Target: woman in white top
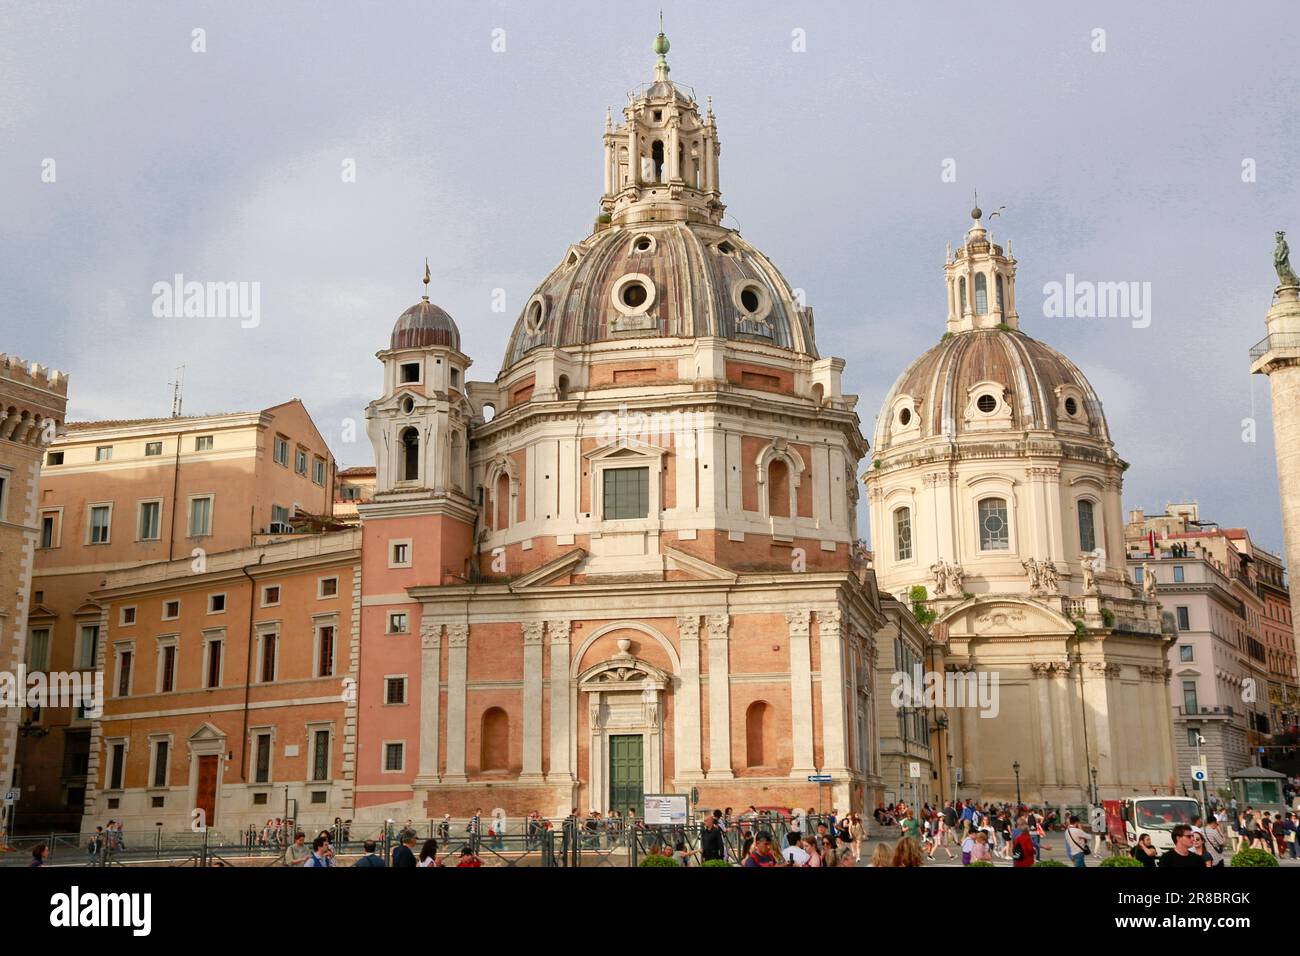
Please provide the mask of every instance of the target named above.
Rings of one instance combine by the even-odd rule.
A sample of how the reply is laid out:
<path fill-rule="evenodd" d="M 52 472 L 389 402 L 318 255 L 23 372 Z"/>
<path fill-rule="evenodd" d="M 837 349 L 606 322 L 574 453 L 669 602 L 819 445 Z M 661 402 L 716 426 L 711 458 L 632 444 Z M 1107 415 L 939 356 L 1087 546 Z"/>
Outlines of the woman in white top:
<path fill-rule="evenodd" d="M 437 861 L 437 841 L 433 839 L 427 839 L 420 852 L 417 867 L 438 867 L 443 865 Z"/>

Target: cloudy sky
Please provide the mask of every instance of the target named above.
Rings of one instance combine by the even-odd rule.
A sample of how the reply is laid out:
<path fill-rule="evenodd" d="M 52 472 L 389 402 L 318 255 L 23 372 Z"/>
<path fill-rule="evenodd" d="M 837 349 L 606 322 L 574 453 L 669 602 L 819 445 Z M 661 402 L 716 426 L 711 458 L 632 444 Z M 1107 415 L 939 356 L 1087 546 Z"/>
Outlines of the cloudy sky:
<path fill-rule="evenodd" d="M 495 378 L 510 326 L 535 285 L 591 227 L 600 193 L 604 110 L 652 75 L 657 6 L 601 3 L 32 3 L 0 2 L 0 283 L 4 293 L 0 348 L 71 373 L 70 419 L 167 415 L 174 369 L 184 363 L 186 413 L 252 409 L 302 397 L 344 465 L 369 463 L 370 447 L 341 437 L 381 384 L 376 359 L 396 316 L 420 296 L 424 257 L 432 262 L 432 297 L 458 320 L 475 379 Z M 1073 357 L 1100 393 L 1119 452 L 1130 461 L 1124 505 L 1159 510 L 1170 500 L 1199 499 L 1205 517 L 1248 526 L 1265 547 L 1282 549 L 1267 379 L 1249 376 L 1248 348 L 1265 335 L 1275 229 L 1300 228 L 1297 179 L 1300 79 L 1290 4 L 1131 4 L 949 3 L 663 3 L 673 79 L 713 97 L 722 139 L 721 182 L 732 225 L 767 253 L 816 310 L 819 350 L 848 359 L 845 389 L 859 394 L 864 433 L 895 376 L 944 331 L 943 247 L 963 234 L 974 188 L 985 210 L 1007 207 L 991 228 L 1015 247 L 1022 328 Z M 1043 286 L 1070 273 L 1083 280 L 1150 282 L 1152 321 L 1045 317 Z M 180 273 L 188 279 L 260 283 L 260 321 L 155 317 L 153 285 Z M 1243 419 L 1255 418 L 1258 441 L 1242 441 Z M 492 311 L 495 289 L 505 290 L 506 312 Z M 955 162 L 956 182 L 944 182 L 945 160 Z"/>

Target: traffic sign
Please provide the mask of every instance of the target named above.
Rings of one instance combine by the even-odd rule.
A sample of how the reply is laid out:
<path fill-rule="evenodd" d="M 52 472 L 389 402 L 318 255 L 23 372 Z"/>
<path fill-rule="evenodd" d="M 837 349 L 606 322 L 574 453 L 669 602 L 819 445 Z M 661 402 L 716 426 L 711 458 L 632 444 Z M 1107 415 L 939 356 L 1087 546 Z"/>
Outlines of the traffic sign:
<path fill-rule="evenodd" d="M 829 774 L 814 774 L 807 777 L 808 781 L 815 783 L 832 783 L 832 776 Z"/>
<path fill-rule="evenodd" d="M 20 790 L 14 789 L 5 792 L 3 802 L 6 804 L 11 804 L 19 801 L 21 792 Z"/>
<path fill-rule="evenodd" d="M 909 769 L 910 777 L 915 778 L 921 777 L 921 766 L 919 762 L 910 762 Z"/>
<path fill-rule="evenodd" d="M 1207 780 L 1207 772 L 1205 766 L 1193 766 L 1190 768 L 1193 781 L 1198 782 L 1203 782 Z"/>

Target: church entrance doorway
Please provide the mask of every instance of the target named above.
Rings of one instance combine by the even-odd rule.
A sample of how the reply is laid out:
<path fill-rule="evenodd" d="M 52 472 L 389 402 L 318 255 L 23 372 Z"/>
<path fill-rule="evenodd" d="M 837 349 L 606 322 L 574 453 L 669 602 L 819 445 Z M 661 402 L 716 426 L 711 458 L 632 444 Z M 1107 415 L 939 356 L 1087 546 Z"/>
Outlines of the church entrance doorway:
<path fill-rule="evenodd" d="M 609 808 L 625 815 L 629 808 L 635 807 L 639 816 L 643 813 L 644 779 L 643 738 L 641 734 L 613 735 L 609 736 Z"/>

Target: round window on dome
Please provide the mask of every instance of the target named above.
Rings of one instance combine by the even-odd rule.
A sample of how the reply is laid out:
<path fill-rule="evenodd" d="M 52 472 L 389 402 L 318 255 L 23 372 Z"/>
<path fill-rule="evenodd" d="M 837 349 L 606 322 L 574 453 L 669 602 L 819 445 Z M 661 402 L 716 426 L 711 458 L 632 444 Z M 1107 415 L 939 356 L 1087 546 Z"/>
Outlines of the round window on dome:
<path fill-rule="evenodd" d="M 535 335 L 541 332 L 545 317 L 545 304 L 540 296 L 535 296 L 528 304 L 525 311 L 525 327 L 528 334 Z"/>
<path fill-rule="evenodd" d="M 754 313 L 758 311 L 761 303 L 757 291 L 752 287 L 746 287 L 741 291 L 740 296 L 742 306 L 748 313 Z"/>
<path fill-rule="evenodd" d="M 649 235 L 643 235 L 636 238 L 633 244 L 634 250 L 638 252 L 649 252 L 653 250 L 654 246 L 654 241 Z"/>
<path fill-rule="evenodd" d="M 632 309 L 638 309 L 644 305 L 649 297 L 646 287 L 638 281 L 633 281 L 626 284 L 621 291 L 621 299 L 624 305 Z"/>
<path fill-rule="evenodd" d="M 1067 397 L 1064 404 L 1066 413 L 1071 417 L 1077 416 L 1078 408 L 1076 400 L 1072 397 Z"/>
<path fill-rule="evenodd" d="M 987 414 L 994 412 L 997 407 L 997 401 L 993 395 L 985 394 L 979 397 L 977 401 L 977 407 L 980 412 Z"/>
<path fill-rule="evenodd" d="M 909 408 L 902 408 L 899 413 L 899 421 L 902 426 L 908 426 L 912 419 L 912 414 Z"/>
<path fill-rule="evenodd" d="M 414 403 L 412 399 L 408 396 L 403 399 L 401 403 L 401 408 L 404 414 L 409 414 L 413 411 Z"/>

